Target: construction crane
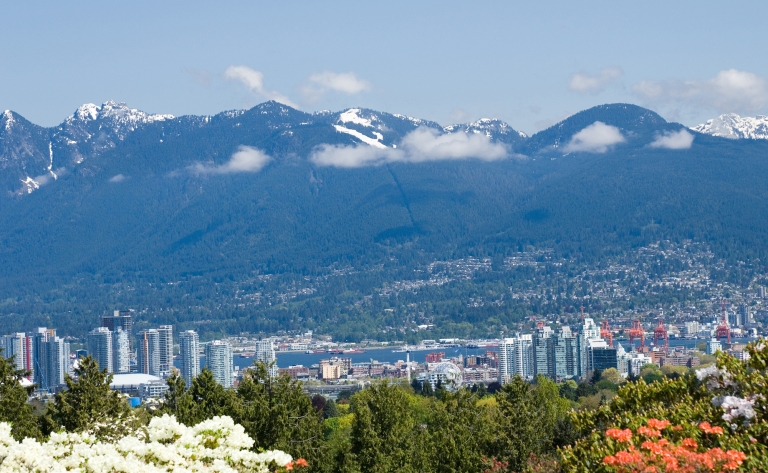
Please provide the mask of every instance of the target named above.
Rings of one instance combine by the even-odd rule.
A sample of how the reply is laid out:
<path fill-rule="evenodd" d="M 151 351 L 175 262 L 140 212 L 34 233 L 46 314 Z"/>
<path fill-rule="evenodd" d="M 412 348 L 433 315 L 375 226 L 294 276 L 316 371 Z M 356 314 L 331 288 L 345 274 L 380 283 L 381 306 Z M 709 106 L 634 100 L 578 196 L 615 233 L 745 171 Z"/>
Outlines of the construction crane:
<path fill-rule="evenodd" d="M 654 332 L 654 345 L 658 347 L 659 343 L 658 344 L 659 339 L 663 339 L 664 343 L 664 349 L 666 353 L 669 347 L 668 333 L 663 320 L 659 317 L 657 327 L 655 327 Z"/>
<path fill-rule="evenodd" d="M 640 342 L 640 348 L 644 347 L 644 331 L 641 325 L 641 320 L 637 319 L 633 321 L 632 327 L 629 331 L 629 337 L 630 345 L 634 350 L 634 340 L 639 338 Z"/>
<path fill-rule="evenodd" d="M 723 299 L 721 302 L 722 312 L 722 316 L 720 325 L 716 329 L 716 338 L 719 339 L 723 338 L 727 338 L 729 344 L 731 343 L 730 334 L 730 330 L 728 326 L 725 301 Z"/>
<path fill-rule="evenodd" d="M 607 320 L 603 320 L 601 326 L 600 333 L 600 337 L 608 342 L 609 346 L 613 348 L 613 335 Z"/>

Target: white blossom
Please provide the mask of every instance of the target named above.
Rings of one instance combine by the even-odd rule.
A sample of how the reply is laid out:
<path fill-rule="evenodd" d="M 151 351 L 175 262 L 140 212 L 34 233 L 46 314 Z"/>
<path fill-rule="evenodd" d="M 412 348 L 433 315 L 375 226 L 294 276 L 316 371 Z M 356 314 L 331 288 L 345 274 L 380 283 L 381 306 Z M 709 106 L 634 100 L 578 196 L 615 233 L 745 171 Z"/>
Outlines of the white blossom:
<path fill-rule="evenodd" d="M 21 472 L 55 472 L 76 471 L 97 473 L 118 472 L 133 473 L 180 472 L 208 472 L 229 473 L 246 472 L 266 473 L 271 462 L 283 467 L 292 461 L 292 456 L 277 450 L 256 453 L 250 450 L 254 443 L 241 426 L 228 417 L 215 417 L 189 428 L 181 424 L 172 416 L 154 417 L 143 432 L 134 432 L 115 441 L 100 440 L 90 433 L 53 433 L 47 441 L 42 443 L 30 438 L 17 442 L 12 438 L 10 424 L 0 422 L 0 473 Z"/>

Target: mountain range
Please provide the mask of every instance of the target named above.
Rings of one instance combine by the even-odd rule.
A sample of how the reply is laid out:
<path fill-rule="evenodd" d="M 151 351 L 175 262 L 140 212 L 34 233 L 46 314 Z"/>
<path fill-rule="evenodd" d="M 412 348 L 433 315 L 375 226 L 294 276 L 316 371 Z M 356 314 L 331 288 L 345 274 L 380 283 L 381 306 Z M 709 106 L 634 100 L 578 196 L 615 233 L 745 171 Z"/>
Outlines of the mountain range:
<path fill-rule="evenodd" d="M 361 108 L 306 113 L 275 102 L 209 116 L 151 115 L 114 102 L 83 105 L 57 127 L 43 128 L 8 110 L 0 116 L 0 302 L 0 324 L 10 327 L 73 319 L 74 332 L 82 331 L 89 322 L 82 318 L 111 306 L 150 305 L 134 291 L 138 284 L 159 288 L 153 306 L 192 307 L 230 281 L 247 281 L 277 274 L 299 279 L 349 268 L 387 268 L 394 274 L 419 262 L 467 256 L 505 256 L 530 246 L 550 248 L 564 256 L 596 260 L 659 239 L 703 241 L 723 258 L 751 262 L 764 260 L 768 205 L 768 141 L 757 139 L 765 135 L 759 117 L 747 123 L 728 115 L 691 129 L 665 120 L 655 112 L 630 104 L 601 105 L 578 113 L 530 137 L 499 120 L 486 119 L 445 127 L 430 121 Z M 188 320 L 231 317 L 226 309 L 187 313 Z M 167 288 L 182 282 L 184 291 L 169 293 Z"/>

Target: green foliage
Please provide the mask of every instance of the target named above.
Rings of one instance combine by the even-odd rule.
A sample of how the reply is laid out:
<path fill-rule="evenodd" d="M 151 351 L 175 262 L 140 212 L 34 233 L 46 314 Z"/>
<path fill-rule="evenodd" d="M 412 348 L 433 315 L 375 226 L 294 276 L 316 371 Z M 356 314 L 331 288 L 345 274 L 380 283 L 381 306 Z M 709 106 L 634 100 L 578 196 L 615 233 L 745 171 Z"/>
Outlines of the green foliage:
<path fill-rule="evenodd" d="M 114 437 L 122 435 L 126 425 L 132 422 L 130 408 L 125 398 L 120 393 L 110 390 L 110 384 L 113 377 L 106 369 L 100 371 L 97 361 L 90 356 L 79 359 L 79 364 L 74 373 L 76 380 L 68 375 L 65 376 L 66 388 L 57 393 L 47 412 L 46 433 L 59 428 L 72 432 L 93 431 L 98 437 Z"/>
<path fill-rule="evenodd" d="M 766 406 L 768 395 L 768 346 L 762 343 L 749 345 L 750 361 L 744 363 L 722 352 L 718 353 L 717 372 L 700 381 L 696 375 L 690 373 L 675 379 L 663 377 L 650 385 L 642 379 L 634 383 L 626 383 L 611 402 L 591 411 L 573 412 L 572 419 L 580 438 L 573 445 L 562 450 L 563 468 L 567 471 L 590 473 L 616 471 L 603 464 L 603 458 L 623 447 L 604 435 L 609 428 L 637 430 L 651 419 L 667 420 L 679 429 L 673 434 L 677 440 L 685 437 L 694 439 L 701 448 L 714 448 L 731 449 L 747 453 L 744 471 L 768 471 L 768 416 Z M 733 395 L 734 399 L 749 400 L 754 404 L 754 417 L 742 416 L 726 420 L 727 412 L 714 400 Z M 722 429 L 722 434 L 707 433 L 700 423 Z"/>
<path fill-rule="evenodd" d="M 257 447 L 267 449 L 279 449 L 287 452 L 297 458 L 306 458 L 314 468 L 319 468 L 326 463 L 326 449 L 323 442 L 324 430 L 322 415 L 315 410 L 310 399 L 303 391 L 299 382 L 291 380 L 289 376 L 285 375 L 274 378 L 269 374 L 268 367 L 258 361 L 252 368 L 247 370 L 235 393 L 234 406 L 228 413 L 234 420 L 245 428 L 247 434 L 255 440 Z"/>
<path fill-rule="evenodd" d="M 351 433 L 351 452 L 360 471 L 373 473 L 394 472 L 411 472 L 420 471 L 413 462 L 418 459 L 416 446 L 422 438 L 421 426 L 417 431 L 417 425 L 411 411 L 409 397 L 406 391 L 401 387 L 384 381 L 358 393 L 353 397 L 351 405 L 354 416 Z"/>
<path fill-rule="evenodd" d="M 26 388 L 22 386 L 20 382 L 28 374 L 23 371 L 17 369 L 13 362 L 13 358 L 7 359 L 2 355 L 2 348 L 0 348 L 0 422 L 9 422 L 11 426 L 11 432 L 16 441 L 28 437 L 41 439 L 41 433 L 31 405 L 26 402 L 33 387 Z"/>
<path fill-rule="evenodd" d="M 497 421 L 498 427 L 503 434 L 498 436 L 493 447 L 494 458 L 508 463 L 511 471 L 522 471 L 530 455 L 545 453 L 552 450 L 555 438 L 555 430 L 560 419 L 564 418 L 569 408 L 569 403 L 559 396 L 558 386 L 551 380 L 539 375 L 533 385 L 516 376 L 496 394 L 498 414 Z"/>

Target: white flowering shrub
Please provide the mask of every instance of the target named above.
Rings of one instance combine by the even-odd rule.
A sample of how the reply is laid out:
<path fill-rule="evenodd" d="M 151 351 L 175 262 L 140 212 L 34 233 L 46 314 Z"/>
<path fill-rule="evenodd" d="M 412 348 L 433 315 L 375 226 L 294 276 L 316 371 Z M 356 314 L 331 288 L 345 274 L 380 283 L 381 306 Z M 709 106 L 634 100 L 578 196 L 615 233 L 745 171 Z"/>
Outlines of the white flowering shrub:
<path fill-rule="evenodd" d="M 48 441 L 41 443 L 29 438 L 17 443 L 12 437 L 10 424 L 0 422 L 0 473 L 11 472 L 55 472 L 74 471 L 100 473 L 104 472 L 147 473 L 158 472 L 217 472 L 221 473 L 248 472 L 267 473 L 270 467 L 292 469 L 294 464 L 290 455 L 278 450 L 257 453 L 249 450 L 255 443 L 245 432 L 242 426 L 236 424 L 227 416 L 213 418 L 191 427 L 183 426 L 171 416 L 153 418 L 146 428 L 113 442 L 99 440 L 91 433 L 53 433 Z M 295 464 L 302 465 L 302 459 Z"/>

